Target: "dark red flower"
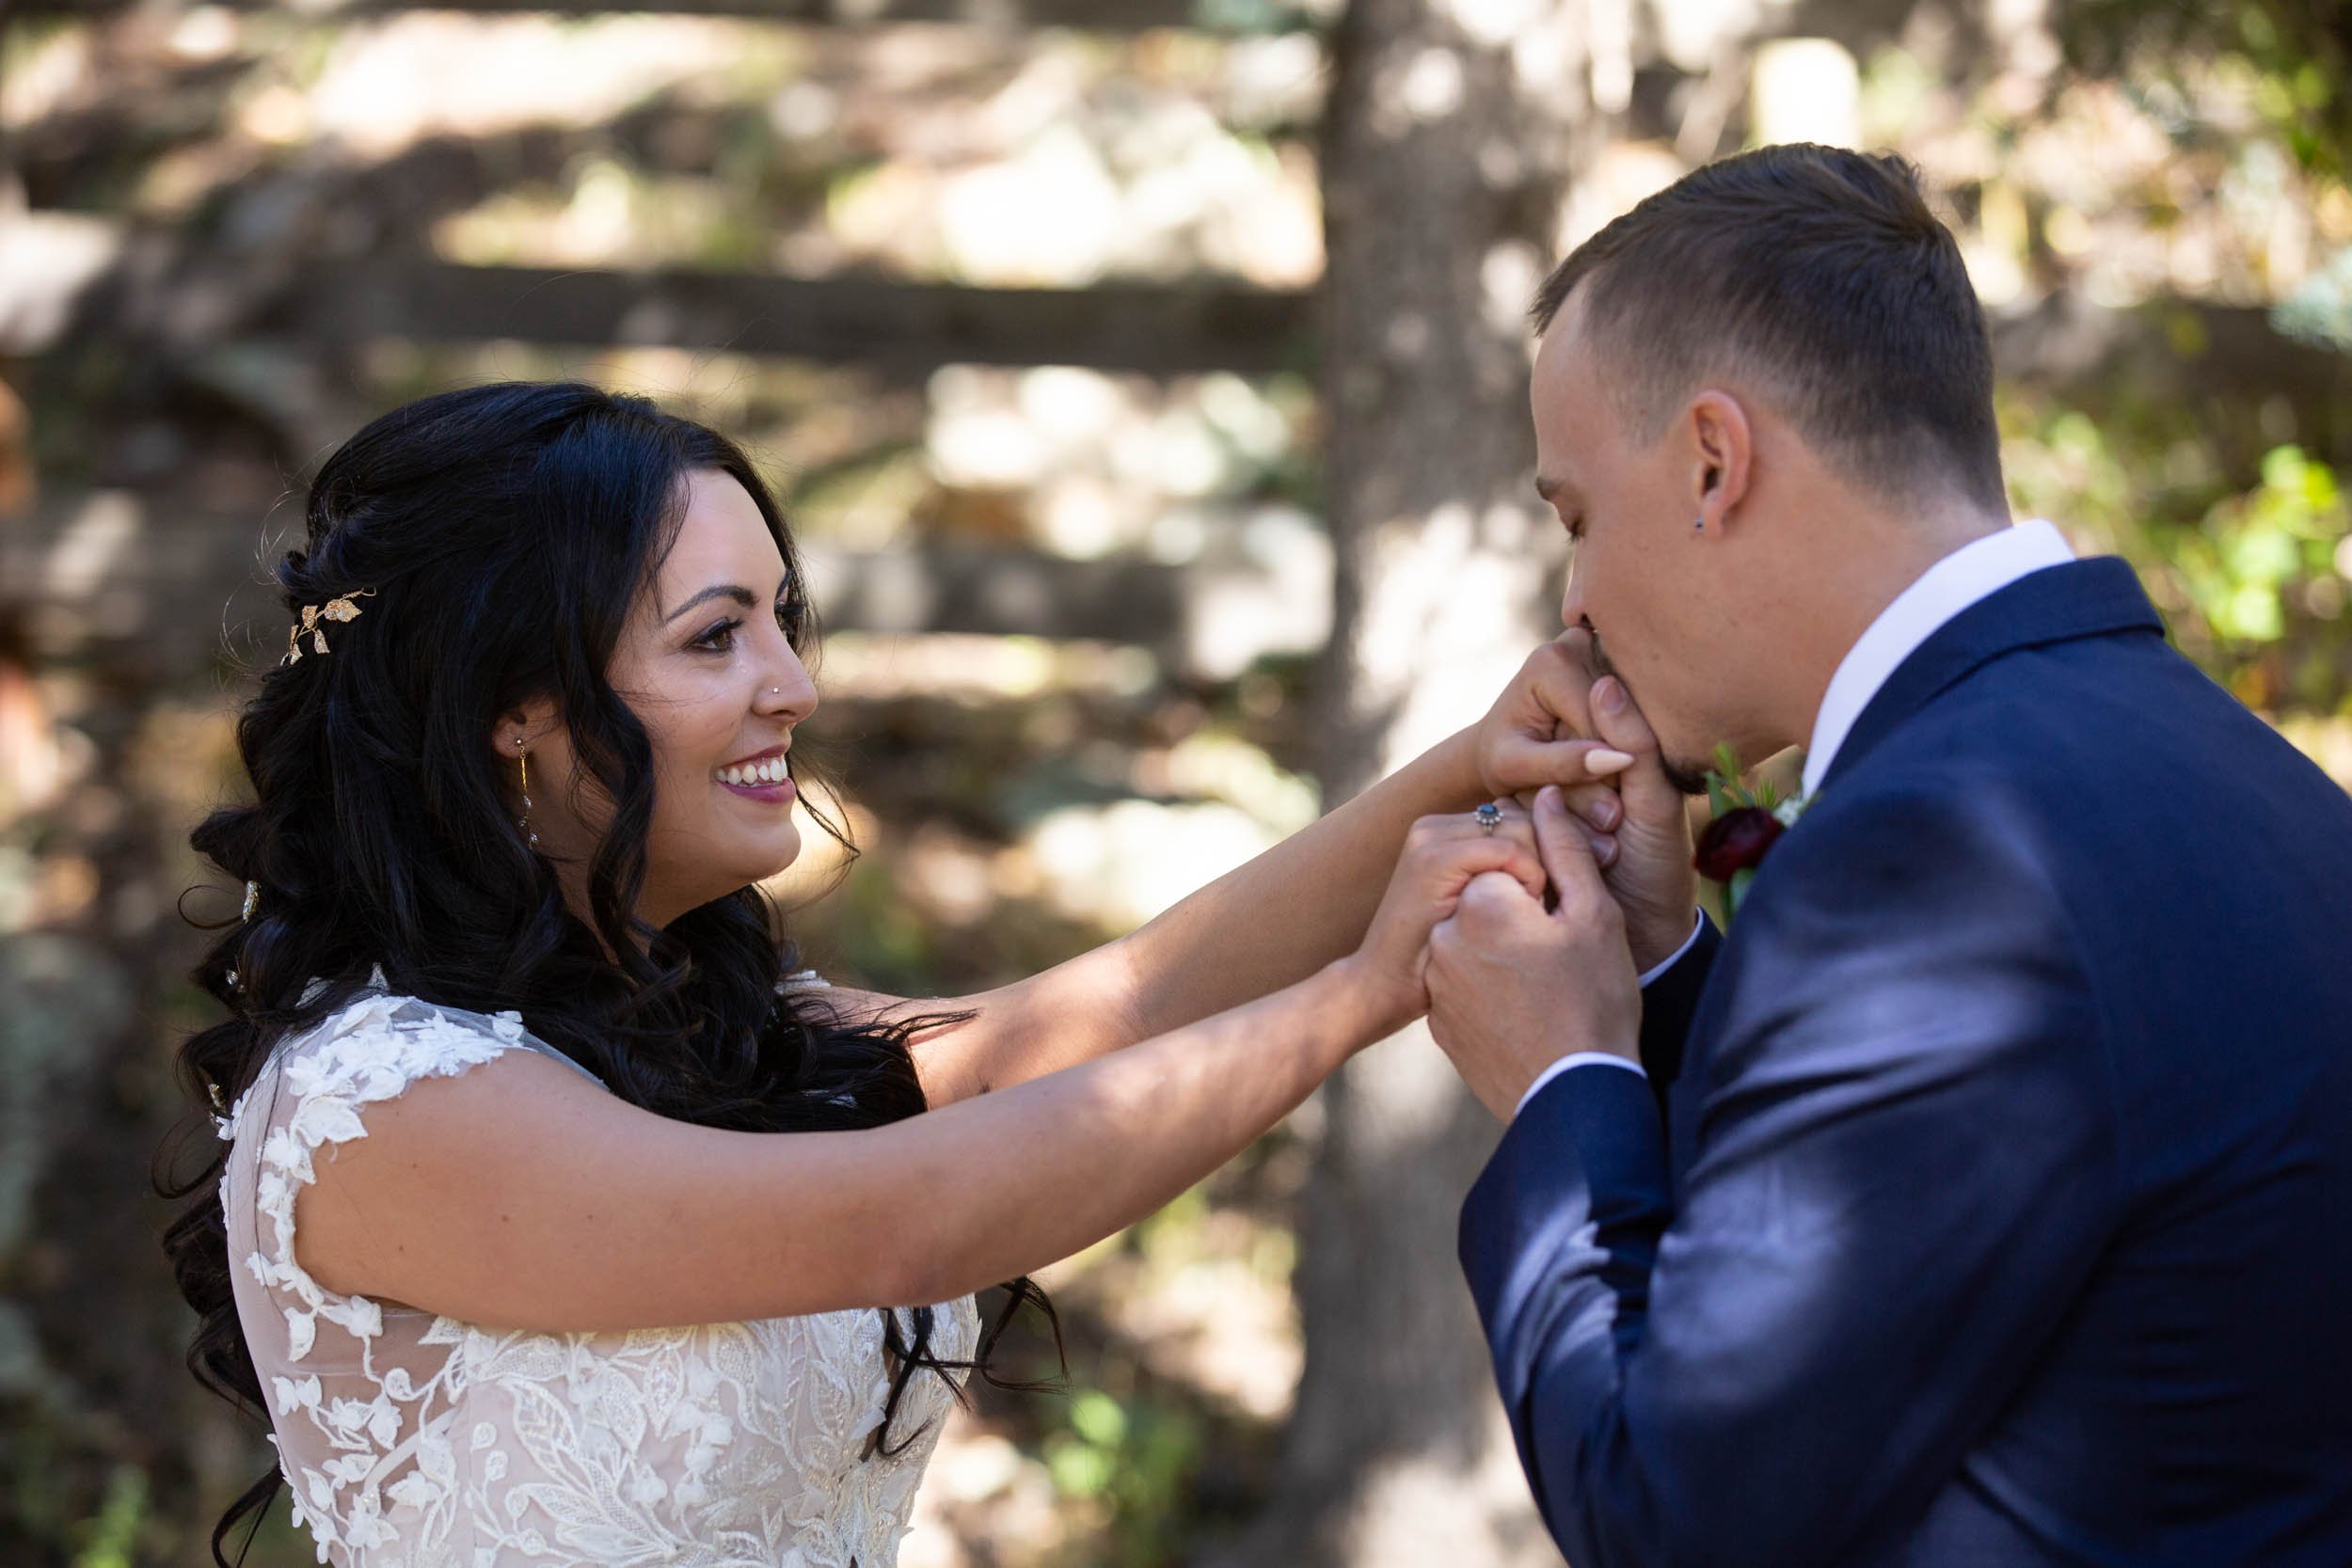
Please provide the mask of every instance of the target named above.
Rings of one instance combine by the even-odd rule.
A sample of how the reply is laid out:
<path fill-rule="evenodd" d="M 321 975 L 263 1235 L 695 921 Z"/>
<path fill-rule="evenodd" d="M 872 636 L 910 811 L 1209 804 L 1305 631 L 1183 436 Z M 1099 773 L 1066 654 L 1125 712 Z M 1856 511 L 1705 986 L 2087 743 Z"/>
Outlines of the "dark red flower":
<path fill-rule="evenodd" d="M 1693 863 L 1700 876 L 1716 882 L 1728 882 L 1737 872 L 1756 868 L 1784 829 L 1783 824 L 1768 811 L 1756 806 L 1738 807 L 1711 820 L 1698 841 Z"/>

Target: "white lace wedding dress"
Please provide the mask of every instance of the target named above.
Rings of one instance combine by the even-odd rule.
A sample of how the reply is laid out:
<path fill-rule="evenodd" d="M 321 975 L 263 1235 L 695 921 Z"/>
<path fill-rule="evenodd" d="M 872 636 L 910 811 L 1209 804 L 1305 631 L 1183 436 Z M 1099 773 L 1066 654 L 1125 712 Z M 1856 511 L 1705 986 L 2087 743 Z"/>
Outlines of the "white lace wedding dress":
<path fill-rule="evenodd" d="M 952 1395 L 936 1373 L 918 1373 L 907 1386 L 888 1433 L 899 1453 L 866 1452 L 888 1394 L 881 1314 L 872 1309 L 658 1330 L 554 1334 L 506 1331 L 322 1289 L 294 1257 L 295 1195 L 340 1144 L 366 1135 L 366 1112 L 424 1078 L 460 1074 L 510 1050 L 535 1051 L 585 1071 L 527 1033 L 517 1014 L 478 1015 L 387 993 L 377 985 L 305 1035 L 290 1037 L 220 1125 L 232 1147 L 222 1184 L 237 1310 L 267 1399 L 281 1467 L 323 1562 L 360 1568 L 889 1568 Z M 970 1297 L 934 1309 L 931 1348 L 945 1359 L 968 1358 L 977 1341 L 977 1310 Z"/>

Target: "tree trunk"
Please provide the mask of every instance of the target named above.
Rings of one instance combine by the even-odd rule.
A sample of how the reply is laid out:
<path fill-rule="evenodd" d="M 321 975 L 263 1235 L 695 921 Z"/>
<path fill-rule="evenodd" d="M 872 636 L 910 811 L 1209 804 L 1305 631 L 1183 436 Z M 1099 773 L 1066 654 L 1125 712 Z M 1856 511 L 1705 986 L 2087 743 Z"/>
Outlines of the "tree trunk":
<path fill-rule="evenodd" d="M 1318 696 L 1326 799 L 1339 800 L 1484 711 L 1531 647 L 1558 629 L 1551 611 L 1565 545 L 1533 491 L 1525 307 L 1549 261 L 1565 180 L 1590 144 L 1588 12 L 1622 0 L 1534 0 L 1474 7 L 1413 0 L 1354 0 L 1334 38 L 1323 172 L 1328 256 L 1323 299 L 1325 468 L 1339 567 L 1335 629 Z M 1421 1026 L 1366 1052 L 1321 1091 L 1323 1143 L 1306 1197 L 1298 1289 L 1308 1354 L 1275 1500 L 1232 1556 L 1244 1563 L 1491 1564 L 1558 1560 L 1534 1515 L 1495 1400 L 1485 1345 L 1454 1259 L 1458 1204 L 1499 1135 Z"/>

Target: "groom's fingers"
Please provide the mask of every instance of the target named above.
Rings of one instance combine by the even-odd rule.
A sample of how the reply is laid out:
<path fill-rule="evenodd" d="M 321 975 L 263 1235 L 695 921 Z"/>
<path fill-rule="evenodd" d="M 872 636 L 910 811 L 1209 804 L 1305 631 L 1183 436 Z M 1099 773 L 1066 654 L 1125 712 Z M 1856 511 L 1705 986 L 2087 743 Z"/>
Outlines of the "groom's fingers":
<path fill-rule="evenodd" d="M 1612 783 L 1592 783 L 1564 787 L 1564 796 L 1570 812 L 1597 833 L 1613 833 L 1623 823 L 1624 808 L 1617 784 Z M 1533 794 L 1528 799 L 1532 805 Z"/>
<path fill-rule="evenodd" d="M 1653 731 L 1633 702 L 1622 679 L 1611 674 L 1595 683 L 1591 693 L 1596 732 L 1618 752 L 1633 758 L 1616 782 L 1628 810 L 1643 821 L 1678 820 L 1685 808 L 1682 798 L 1666 777 L 1661 750 Z"/>
<path fill-rule="evenodd" d="M 1532 918 L 1540 920 L 1544 889 L 1540 886 L 1532 891 L 1508 877 L 1487 873 L 1472 878 L 1461 891 L 1450 922 L 1455 933 L 1471 937 L 1474 945 L 1488 946 L 1500 941 L 1515 921 Z"/>
<path fill-rule="evenodd" d="M 1482 842 L 1498 850 L 1502 859 L 1481 864 L 1481 872 L 1504 871 L 1534 897 L 1542 898 L 1548 879 L 1534 834 L 1532 816 L 1505 807 L 1503 824 L 1490 836 L 1479 830 Z"/>
<path fill-rule="evenodd" d="M 1614 908 L 1600 877 L 1600 865 L 1583 829 L 1571 817 L 1561 791 L 1549 787 L 1538 794 L 1534 816 L 1537 849 L 1558 902 L 1559 912 L 1571 919 L 1584 919 L 1597 904 Z"/>

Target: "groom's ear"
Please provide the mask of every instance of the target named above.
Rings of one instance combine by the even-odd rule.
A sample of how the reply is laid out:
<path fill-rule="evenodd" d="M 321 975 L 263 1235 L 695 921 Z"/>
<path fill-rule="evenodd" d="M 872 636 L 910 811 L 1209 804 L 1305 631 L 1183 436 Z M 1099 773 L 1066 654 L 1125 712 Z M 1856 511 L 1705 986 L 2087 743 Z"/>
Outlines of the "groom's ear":
<path fill-rule="evenodd" d="M 1721 535 L 1746 492 L 1753 452 L 1753 433 L 1745 408 L 1735 395 L 1720 388 L 1708 388 L 1695 395 L 1687 411 L 1687 428 L 1690 439 L 1692 500 L 1695 532 Z"/>

